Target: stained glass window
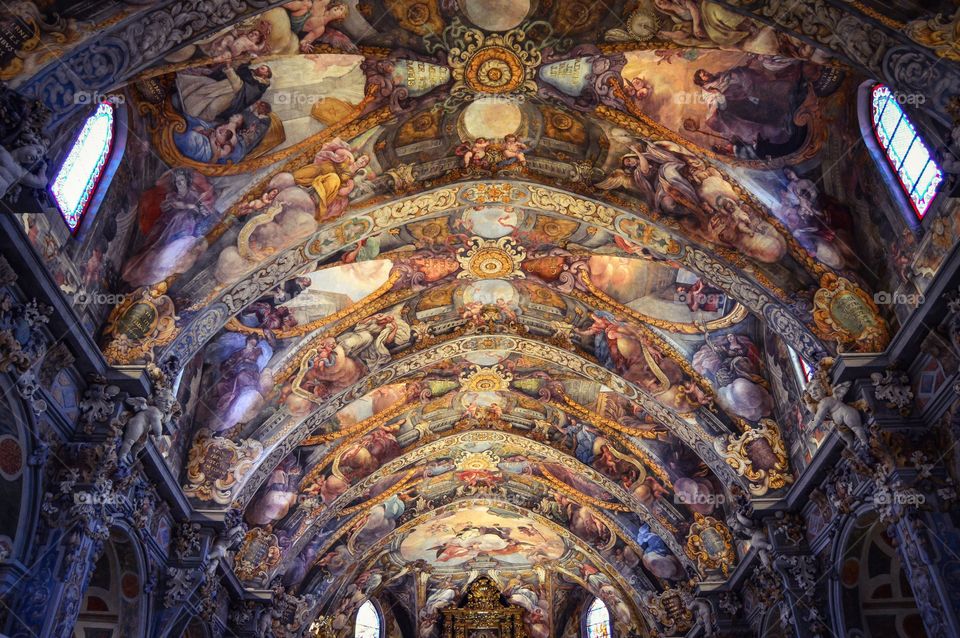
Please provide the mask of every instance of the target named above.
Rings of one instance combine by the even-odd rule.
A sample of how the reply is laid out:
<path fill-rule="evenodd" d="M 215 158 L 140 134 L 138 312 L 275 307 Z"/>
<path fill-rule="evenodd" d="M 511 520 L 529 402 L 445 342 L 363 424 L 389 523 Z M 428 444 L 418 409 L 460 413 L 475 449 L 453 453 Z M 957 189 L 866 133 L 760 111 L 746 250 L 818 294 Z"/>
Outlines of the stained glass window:
<path fill-rule="evenodd" d="M 72 232 L 76 231 L 96 191 L 107 165 L 114 139 L 115 131 L 114 123 L 115 115 L 113 105 L 107 102 L 99 104 L 97 109 L 86 121 L 77 139 L 60 168 L 52 183 L 51 192 L 63 218 Z"/>
<path fill-rule="evenodd" d="M 359 608 L 356 619 L 355 626 L 355 638 L 380 638 L 381 634 L 381 622 L 379 614 L 376 608 L 372 602 L 368 600 Z"/>
<path fill-rule="evenodd" d="M 900 105 L 895 95 L 887 85 L 879 84 L 872 89 L 871 111 L 873 127 L 877 138 L 913 207 L 918 218 L 922 219 L 935 196 L 939 185 L 943 180 L 942 171 L 935 161 L 928 147 L 919 135 Z"/>
<path fill-rule="evenodd" d="M 595 599 L 588 610 L 586 617 L 586 622 L 587 638 L 610 638 L 611 634 L 610 627 L 610 618 L 608 610 L 605 604 L 599 599 Z"/>

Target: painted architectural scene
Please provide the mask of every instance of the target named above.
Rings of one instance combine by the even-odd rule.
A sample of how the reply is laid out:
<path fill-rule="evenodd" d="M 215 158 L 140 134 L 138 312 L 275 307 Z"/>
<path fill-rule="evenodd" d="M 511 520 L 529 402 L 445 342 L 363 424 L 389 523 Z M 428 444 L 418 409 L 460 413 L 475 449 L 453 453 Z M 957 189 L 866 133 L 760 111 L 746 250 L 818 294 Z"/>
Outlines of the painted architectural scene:
<path fill-rule="evenodd" d="M 948 638 L 959 636 L 960 441 L 960 10 L 947 0 L 819 2 L 704 0 L 240 0 L 201 2 L 31 0 L 0 8 L 0 638 Z"/>

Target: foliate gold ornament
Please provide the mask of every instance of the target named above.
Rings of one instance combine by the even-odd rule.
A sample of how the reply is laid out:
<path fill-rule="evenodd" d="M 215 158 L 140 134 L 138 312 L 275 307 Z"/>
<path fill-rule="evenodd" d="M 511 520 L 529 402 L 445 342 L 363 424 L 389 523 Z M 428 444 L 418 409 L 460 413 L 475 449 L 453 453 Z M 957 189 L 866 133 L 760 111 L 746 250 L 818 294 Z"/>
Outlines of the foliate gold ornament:
<path fill-rule="evenodd" d="M 320 614 L 311 624 L 307 631 L 307 636 L 314 638 L 333 638 L 337 635 L 332 625 L 332 618 Z"/>
<path fill-rule="evenodd" d="M 259 441 L 248 439 L 235 443 L 229 439 L 213 437 L 211 432 L 206 430 L 199 433 L 189 453 L 187 467 L 187 478 L 190 483 L 183 488 L 185 496 L 205 501 L 211 501 L 224 505 L 232 503 L 232 492 L 254 469 L 263 452 L 263 446 Z"/>
<path fill-rule="evenodd" d="M 502 607 L 500 600 L 500 592 L 493 581 L 486 577 L 481 577 L 474 582 L 469 588 L 466 608 L 472 609 L 489 610 Z"/>
<path fill-rule="evenodd" d="M 770 419 L 760 419 L 760 428 L 750 429 L 736 437 L 731 436 L 715 441 L 714 445 L 719 455 L 737 474 L 746 478 L 749 482 L 750 492 L 756 496 L 762 496 L 772 489 L 778 489 L 793 482 L 785 446 L 776 423 Z"/>
<path fill-rule="evenodd" d="M 890 338 L 887 324 L 880 314 L 876 303 L 859 287 L 847 279 L 828 273 L 821 278 L 820 287 L 815 294 L 813 316 L 817 335 L 824 339 L 834 341 L 840 346 L 860 352 L 880 352 L 886 347 Z"/>
<path fill-rule="evenodd" d="M 462 190 L 462 197 L 468 202 L 477 204 L 496 203 L 508 204 L 515 203 L 526 196 L 522 190 L 507 182 L 494 183 L 488 182 L 471 184 Z"/>
<path fill-rule="evenodd" d="M 695 522 L 690 528 L 686 546 L 686 553 L 691 559 L 696 560 L 701 571 L 708 569 L 720 569 L 725 576 L 729 575 L 730 568 L 736 561 L 732 535 L 726 525 L 711 517 L 705 517 L 699 513 L 695 513 Z"/>
<path fill-rule="evenodd" d="M 472 452 L 464 451 L 456 458 L 456 468 L 461 471 L 467 470 L 480 471 L 500 472 L 498 465 L 501 459 L 490 450 L 485 450 L 481 452 Z"/>
<path fill-rule="evenodd" d="M 517 89 L 524 82 L 524 70 L 523 65 L 516 53 L 502 46 L 489 46 L 481 49 L 468 60 L 464 70 L 464 80 L 468 87 L 476 92 L 497 94 L 511 92 Z"/>
<path fill-rule="evenodd" d="M 282 556 L 277 537 L 263 528 L 255 527 L 246 534 L 243 544 L 236 554 L 234 570 L 241 581 L 249 581 L 261 578 L 266 578 L 269 572 L 279 563 Z"/>
<path fill-rule="evenodd" d="M 518 606 L 501 604 L 501 593 L 494 581 L 484 575 L 472 582 L 468 590 L 466 603 L 462 608 L 456 609 L 447 608 L 441 610 L 443 617 L 443 638 L 464 638 L 475 635 L 495 635 L 501 638 L 528 638 L 523 620 L 524 609 Z"/>
<path fill-rule="evenodd" d="M 384 4 L 402 28 L 421 36 L 425 36 L 442 30 L 444 25 L 440 12 L 437 0 L 387 0 Z"/>
<path fill-rule="evenodd" d="M 487 34 L 480 30 L 468 27 L 456 20 L 443 32 L 442 39 L 428 40 L 427 47 L 431 52 L 448 51 L 447 61 L 454 82 L 447 101 L 449 107 L 470 99 L 478 94 L 491 94 L 500 95 L 510 93 L 536 94 L 538 90 L 536 79 L 537 68 L 541 62 L 540 44 L 527 40 L 525 28 L 514 29 L 504 34 Z"/>
<path fill-rule="evenodd" d="M 459 379 L 462 391 L 471 392 L 481 392 L 504 391 L 508 390 L 513 379 L 513 375 L 505 370 L 500 364 L 490 367 L 482 367 L 478 365 L 473 365 L 470 370 L 462 373 Z"/>
<path fill-rule="evenodd" d="M 951 17 L 940 14 L 931 17 L 925 17 L 914 20 L 907 24 L 904 30 L 907 36 L 916 42 L 932 49 L 935 54 L 949 60 L 960 61 L 960 48 L 956 45 L 960 34 L 960 8 Z"/>
<path fill-rule="evenodd" d="M 154 348 L 166 346 L 172 341 L 178 332 L 176 310 L 172 299 L 166 295 L 166 285 L 162 283 L 153 288 L 141 288 L 138 293 L 126 296 L 120 305 L 114 309 L 108 321 L 104 336 L 107 341 L 104 348 L 104 354 L 111 364 L 129 364 L 151 359 Z"/>
<path fill-rule="evenodd" d="M 668 588 L 661 593 L 647 592 L 643 594 L 641 600 L 645 608 L 664 628 L 684 633 L 691 628 L 693 620 L 693 614 L 686 606 L 680 591 L 674 588 Z"/>
<path fill-rule="evenodd" d="M 510 237 L 504 237 L 496 240 L 473 237 L 470 248 L 462 248 L 458 250 L 456 257 L 462 269 L 458 275 L 459 279 L 500 279 L 525 278 L 521 265 L 526 256 L 526 250 Z"/>

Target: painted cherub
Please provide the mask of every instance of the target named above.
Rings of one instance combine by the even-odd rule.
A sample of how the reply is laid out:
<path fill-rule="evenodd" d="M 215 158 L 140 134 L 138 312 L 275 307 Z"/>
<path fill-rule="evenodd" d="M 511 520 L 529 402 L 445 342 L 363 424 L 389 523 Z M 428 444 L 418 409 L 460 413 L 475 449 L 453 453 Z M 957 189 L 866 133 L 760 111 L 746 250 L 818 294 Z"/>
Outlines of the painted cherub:
<path fill-rule="evenodd" d="M 348 16 L 349 8 L 346 3 L 335 0 L 295 0 L 282 5 L 290 12 L 291 22 L 295 30 L 303 33 L 300 43 L 300 50 L 304 53 L 312 53 L 315 47 L 314 43 L 319 40 L 332 40 L 346 39 L 343 35 L 328 26 L 331 22 L 343 20 Z"/>
<path fill-rule="evenodd" d="M 237 208 L 236 217 L 242 217 L 261 210 L 265 208 L 274 201 L 280 191 L 276 188 L 272 188 L 263 193 L 260 197 L 248 202 L 242 204 Z"/>
<path fill-rule="evenodd" d="M 269 38 L 271 27 L 267 21 L 260 21 L 254 28 L 244 29 L 237 28 L 217 38 L 206 47 L 206 53 L 213 58 L 222 61 L 229 61 L 246 55 L 257 56 L 267 53 L 270 47 Z"/>
<path fill-rule="evenodd" d="M 528 146 L 519 140 L 516 135 L 510 134 L 504 137 L 503 146 L 503 156 L 508 163 L 512 160 L 517 162 L 523 166 L 526 166 L 525 150 L 528 150 Z"/>
<path fill-rule="evenodd" d="M 472 143 L 462 144 L 459 150 L 463 155 L 464 167 L 467 168 L 474 164 L 481 164 L 486 156 L 486 151 L 490 144 L 486 138 L 478 137 Z"/>

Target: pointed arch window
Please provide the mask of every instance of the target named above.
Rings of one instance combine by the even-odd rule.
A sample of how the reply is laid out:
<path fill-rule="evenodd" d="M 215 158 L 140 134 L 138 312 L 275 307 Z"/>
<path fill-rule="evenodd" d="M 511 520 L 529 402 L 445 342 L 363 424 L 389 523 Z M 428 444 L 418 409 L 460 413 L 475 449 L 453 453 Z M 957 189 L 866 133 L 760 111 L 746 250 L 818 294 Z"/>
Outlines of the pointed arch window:
<path fill-rule="evenodd" d="M 611 627 L 609 611 L 604 603 L 598 598 L 593 601 L 587 612 L 585 621 L 587 638 L 611 638 Z"/>
<path fill-rule="evenodd" d="M 373 602 L 368 600 L 359 608 L 356 619 L 354 637 L 357 638 L 381 638 L 381 620 L 379 612 Z"/>
<path fill-rule="evenodd" d="M 873 130 L 890 166 L 893 170 L 918 219 L 922 219 L 937 193 L 937 189 L 943 180 L 943 175 L 930 150 L 902 108 L 896 94 L 887 85 L 877 84 L 872 88 L 870 105 Z"/>
<path fill-rule="evenodd" d="M 102 102 L 86 121 L 74 143 L 53 180 L 50 191 L 64 221 L 73 233 L 77 231 L 105 174 L 114 145 L 116 133 L 115 121 L 116 117 L 114 105 L 109 102 Z"/>

